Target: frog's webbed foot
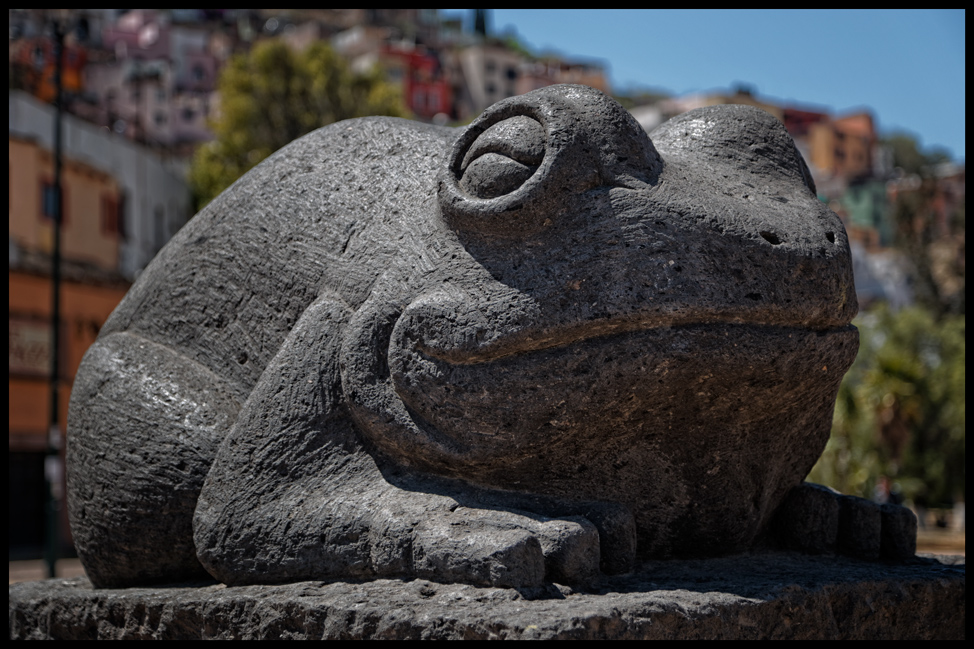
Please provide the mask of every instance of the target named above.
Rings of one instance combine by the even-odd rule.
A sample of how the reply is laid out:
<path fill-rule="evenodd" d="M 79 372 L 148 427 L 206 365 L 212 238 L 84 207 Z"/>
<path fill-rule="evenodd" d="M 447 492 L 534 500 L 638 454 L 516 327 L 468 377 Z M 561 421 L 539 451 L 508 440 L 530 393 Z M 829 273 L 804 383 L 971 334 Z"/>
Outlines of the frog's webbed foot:
<path fill-rule="evenodd" d="M 416 575 L 437 581 L 461 581 L 495 586 L 526 587 L 548 582 L 579 586 L 592 585 L 600 577 L 600 564 L 604 563 L 600 545 L 600 533 L 595 524 L 580 515 L 550 518 L 500 510 L 479 510 L 460 507 L 447 516 L 428 521 L 418 529 L 414 538 L 414 570 Z"/>
<path fill-rule="evenodd" d="M 400 491 L 403 509 L 414 512 L 385 510 L 382 518 L 372 516 L 371 556 L 376 574 L 381 575 L 392 572 L 443 582 L 459 582 L 498 587 L 536 587 L 548 582 L 576 585 L 590 584 L 599 577 L 600 547 L 598 530 L 591 522 L 579 516 L 552 518 L 498 509 L 483 509 L 460 506 L 445 497 Z M 410 529 L 403 529 L 403 521 L 414 521 Z M 422 503 L 428 499 L 442 500 L 431 508 L 432 502 Z"/>
<path fill-rule="evenodd" d="M 267 583 L 339 578 L 421 578 L 447 583 L 457 582 L 496 587 L 531 588 L 550 582 L 576 586 L 590 585 L 598 579 L 602 557 L 599 527 L 587 518 L 577 515 L 544 516 L 521 510 L 460 504 L 456 499 L 441 493 L 402 489 L 386 482 L 368 454 L 342 458 L 340 452 L 323 461 L 338 470 L 321 479 L 309 475 L 265 491 L 259 478 L 250 485 L 233 487 L 234 497 L 218 503 L 212 494 L 222 492 L 214 483 L 204 490 L 196 516 L 196 544 L 201 561 L 214 576 L 228 584 Z M 615 532 L 624 535 L 634 529 L 631 525 Z"/>
<path fill-rule="evenodd" d="M 427 511 L 437 511 L 436 516 L 425 516 L 412 532 L 413 573 L 432 580 L 460 581 L 501 586 L 536 586 L 542 581 L 577 586 L 592 585 L 602 573 L 617 574 L 631 570 L 635 557 L 636 536 L 633 516 L 627 508 L 609 502 L 574 503 L 552 498 L 476 488 L 456 481 L 427 478 L 418 484 L 402 481 L 397 493 L 414 507 L 432 499 L 446 499 L 446 509 L 426 507 Z"/>
<path fill-rule="evenodd" d="M 777 544 L 785 548 L 816 554 L 836 552 L 863 559 L 905 559 L 914 556 L 916 551 L 917 518 L 909 509 L 896 505 L 875 503 L 867 499 L 841 494 L 821 485 L 803 483 L 791 491 L 777 511 L 772 524 L 772 533 Z"/>
<path fill-rule="evenodd" d="M 453 582 L 465 582 L 498 587 L 538 587 L 544 582 L 546 570 L 544 552 L 540 540 L 547 537 L 541 529 L 532 530 L 499 513 L 469 510 L 459 507 L 447 516 L 438 516 L 423 522 L 415 532 L 413 538 L 413 571 L 416 576 L 436 581 Z M 573 535 L 585 546 L 591 546 L 591 535 L 585 540 L 585 529 L 578 529 L 582 533 Z"/>

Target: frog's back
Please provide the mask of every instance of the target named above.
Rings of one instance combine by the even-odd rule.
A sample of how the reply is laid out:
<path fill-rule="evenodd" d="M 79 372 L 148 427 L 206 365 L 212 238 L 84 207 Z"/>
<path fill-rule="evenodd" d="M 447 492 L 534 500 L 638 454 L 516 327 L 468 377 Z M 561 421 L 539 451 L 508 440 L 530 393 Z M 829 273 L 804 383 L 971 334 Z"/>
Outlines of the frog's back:
<path fill-rule="evenodd" d="M 331 290 L 353 309 L 366 298 L 372 284 L 401 246 L 400 236 L 428 232 L 435 204 L 436 174 L 454 136 L 454 130 L 391 118 L 362 118 L 326 126 L 286 146 L 240 179 L 191 220 L 150 264 L 104 327 L 103 336 L 124 330 L 167 346 L 214 371 L 246 396 L 303 311 L 322 291 Z"/>

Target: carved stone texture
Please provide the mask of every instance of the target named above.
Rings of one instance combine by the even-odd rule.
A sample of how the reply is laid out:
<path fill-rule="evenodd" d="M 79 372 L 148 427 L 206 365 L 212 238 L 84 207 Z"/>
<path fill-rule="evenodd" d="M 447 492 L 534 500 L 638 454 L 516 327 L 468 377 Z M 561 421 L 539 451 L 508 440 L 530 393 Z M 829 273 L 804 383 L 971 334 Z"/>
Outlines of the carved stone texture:
<path fill-rule="evenodd" d="M 912 557 L 916 554 L 917 520 L 915 513 L 904 507 L 890 504 L 881 505 L 865 499 L 843 495 L 829 488 L 810 483 L 804 483 L 791 490 L 774 518 L 770 530 L 773 544 L 779 547 L 815 554 L 839 553 L 866 560 L 900 560 Z"/>
<path fill-rule="evenodd" d="M 94 590 L 84 577 L 12 584 L 8 590 L 8 634 L 11 639 L 109 640 L 292 639 L 472 640 L 477 639 L 655 640 L 728 639 L 964 640 L 966 632 L 966 570 L 963 557 L 916 558 L 896 563 L 868 562 L 850 558 L 775 552 L 742 554 L 731 557 L 674 561 L 648 561 L 630 574 L 604 578 L 598 588 L 586 593 L 561 585 L 549 585 L 533 591 L 433 582 L 428 580 L 310 581 L 279 585 L 249 585 L 230 587 L 214 583 Z"/>
<path fill-rule="evenodd" d="M 526 587 L 549 581 L 580 583 L 631 569 L 637 557 L 711 556 L 749 549 L 762 536 L 786 494 L 802 480 L 825 447 L 838 383 L 857 353 L 856 302 L 848 240 L 839 218 L 817 199 L 806 166 L 783 126 L 767 113 L 746 106 L 713 106 L 676 117 L 648 137 L 625 110 L 597 90 L 571 85 L 549 87 L 495 104 L 463 131 L 388 118 L 368 118 L 332 124 L 295 141 L 255 168 L 199 213 L 158 255 L 107 322 L 78 372 L 69 413 L 68 474 L 70 515 L 79 554 L 95 587 L 177 581 L 207 572 L 230 585 L 328 578 L 420 577 L 436 581 Z"/>

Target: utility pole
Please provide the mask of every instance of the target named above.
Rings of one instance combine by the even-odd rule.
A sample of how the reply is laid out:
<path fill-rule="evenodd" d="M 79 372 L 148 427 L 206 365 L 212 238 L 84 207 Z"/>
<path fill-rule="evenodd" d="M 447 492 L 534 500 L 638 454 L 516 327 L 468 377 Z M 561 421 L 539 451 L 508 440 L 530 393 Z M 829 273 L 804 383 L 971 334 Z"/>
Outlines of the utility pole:
<path fill-rule="evenodd" d="M 55 82 L 54 161 L 53 206 L 54 235 L 52 261 L 51 371 L 50 384 L 50 423 L 45 461 L 46 499 L 46 529 L 45 560 L 48 578 L 56 577 L 56 563 L 60 548 L 59 528 L 61 504 L 63 493 L 63 466 L 60 455 L 63 439 L 59 425 L 60 325 L 61 244 L 61 229 L 63 212 L 62 197 L 62 122 L 63 100 L 62 76 L 63 68 L 64 26 L 56 16 L 53 21 L 54 35 Z"/>

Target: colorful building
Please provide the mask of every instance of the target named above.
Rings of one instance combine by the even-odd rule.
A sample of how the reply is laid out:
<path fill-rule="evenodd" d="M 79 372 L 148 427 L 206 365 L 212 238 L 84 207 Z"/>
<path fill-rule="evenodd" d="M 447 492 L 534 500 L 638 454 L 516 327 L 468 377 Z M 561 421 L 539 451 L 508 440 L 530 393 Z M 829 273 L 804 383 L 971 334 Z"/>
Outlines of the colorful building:
<path fill-rule="evenodd" d="M 401 79 L 404 102 L 411 112 L 419 118 L 428 121 L 441 114 L 455 118 L 451 85 L 437 53 L 420 46 L 405 47 L 400 43 L 385 43 L 381 50 L 381 61 L 385 64 L 387 69 L 398 69 L 392 74 L 397 78 Z"/>
<path fill-rule="evenodd" d="M 59 430 L 65 431 L 68 401 L 75 373 L 82 357 L 139 272 L 188 217 L 189 193 L 185 180 L 153 152 L 114 133 L 65 114 L 62 118 L 62 197 L 60 315 L 58 352 Z M 8 107 L 8 318 L 9 378 L 8 382 L 9 542 L 11 556 L 39 556 L 44 531 L 45 465 L 51 425 L 52 283 L 52 256 L 54 245 L 54 108 L 21 91 L 10 91 Z M 71 538 L 62 507 L 61 540 L 68 546 Z M 63 476 L 55 472 L 55 484 L 63 495 Z"/>
<path fill-rule="evenodd" d="M 44 539 L 44 480 L 51 416 L 52 291 L 53 207 L 53 161 L 51 153 L 32 140 L 10 135 L 8 141 L 8 259 L 8 328 L 9 378 L 8 382 L 9 544 L 10 556 L 35 556 Z M 118 183 L 110 174 L 70 157 L 63 162 L 62 270 L 59 339 L 59 429 L 64 432 L 72 382 L 82 357 L 117 304 L 130 286 L 118 272 L 119 246 L 124 234 L 120 228 L 123 196 Z M 63 507 L 59 532 L 64 546 L 70 548 L 70 532 Z M 63 495 L 62 475 L 56 482 Z"/>

